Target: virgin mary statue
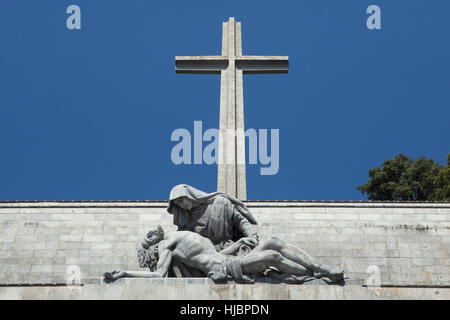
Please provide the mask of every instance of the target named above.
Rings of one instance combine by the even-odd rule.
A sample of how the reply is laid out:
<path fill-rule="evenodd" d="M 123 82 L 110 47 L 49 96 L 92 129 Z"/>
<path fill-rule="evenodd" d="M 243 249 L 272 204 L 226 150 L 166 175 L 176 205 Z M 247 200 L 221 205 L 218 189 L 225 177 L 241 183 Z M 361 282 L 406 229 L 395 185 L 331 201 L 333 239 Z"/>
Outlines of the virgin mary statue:
<path fill-rule="evenodd" d="M 250 249 L 254 248 L 258 243 L 257 228 L 257 222 L 243 202 L 228 194 L 221 192 L 206 193 L 186 184 L 182 184 L 173 187 L 170 193 L 169 201 L 167 211 L 173 215 L 173 223 L 178 226 L 178 231 L 183 231 L 185 230 L 195 232 L 211 240 L 216 247 L 217 251 L 223 250 L 231 243 L 243 238 L 241 242 L 246 244 Z"/>

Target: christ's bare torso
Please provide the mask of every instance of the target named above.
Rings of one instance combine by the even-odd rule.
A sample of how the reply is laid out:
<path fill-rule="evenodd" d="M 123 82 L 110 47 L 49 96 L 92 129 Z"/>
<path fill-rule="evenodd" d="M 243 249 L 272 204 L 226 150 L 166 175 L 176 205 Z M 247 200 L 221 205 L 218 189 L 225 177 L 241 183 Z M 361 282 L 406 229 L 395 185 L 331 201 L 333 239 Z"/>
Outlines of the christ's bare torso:
<path fill-rule="evenodd" d="M 167 235 L 163 241 L 158 246 L 171 249 L 173 258 L 182 262 L 191 267 L 197 268 L 206 273 L 218 265 L 220 265 L 226 256 L 217 252 L 212 242 L 208 239 L 196 233 L 188 231 L 178 231 Z"/>

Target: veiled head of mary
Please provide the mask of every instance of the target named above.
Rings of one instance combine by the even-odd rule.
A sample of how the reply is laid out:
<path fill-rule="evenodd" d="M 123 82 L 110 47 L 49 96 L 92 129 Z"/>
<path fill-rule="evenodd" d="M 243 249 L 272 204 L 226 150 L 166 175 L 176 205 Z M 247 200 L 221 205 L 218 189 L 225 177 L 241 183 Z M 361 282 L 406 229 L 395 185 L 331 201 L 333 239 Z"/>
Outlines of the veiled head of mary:
<path fill-rule="evenodd" d="M 185 184 L 181 184 L 172 188 L 171 192 L 169 197 L 168 212 L 173 214 L 176 209 L 183 209 L 189 212 L 192 208 L 208 202 L 207 198 L 208 194 L 195 188 Z"/>
<path fill-rule="evenodd" d="M 245 204 L 236 198 L 226 193 L 220 192 L 207 193 L 185 184 L 180 184 L 173 187 L 170 193 L 168 206 L 167 210 L 169 213 L 174 215 L 174 223 L 179 226 L 185 224 L 186 219 L 182 217 L 189 214 L 193 208 L 203 205 L 213 203 L 217 197 L 223 197 L 229 200 L 241 214 L 253 224 L 257 224 L 256 220 L 252 216 Z"/>

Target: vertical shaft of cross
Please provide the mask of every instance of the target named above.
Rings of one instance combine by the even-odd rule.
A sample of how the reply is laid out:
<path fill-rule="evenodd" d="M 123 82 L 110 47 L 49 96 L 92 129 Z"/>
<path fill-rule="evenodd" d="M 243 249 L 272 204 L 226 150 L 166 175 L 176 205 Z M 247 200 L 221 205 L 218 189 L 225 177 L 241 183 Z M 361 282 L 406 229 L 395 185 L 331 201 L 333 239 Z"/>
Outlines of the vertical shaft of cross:
<path fill-rule="evenodd" d="M 218 191 L 222 191 L 233 195 L 242 200 L 246 200 L 246 180 L 245 157 L 244 113 L 243 102 L 243 73 L 241 69 L 236 69 L 235 59 L 242 56 L 241 22 L 235 22 L 234 18 L 230 18 L 228 22 L 223 22 L 222 47 L 222 56 L 228 57 L 228 64 L 227 68 L 221 71 L 221 82 L 219 136 L 218 169 L 218 183 L 217 187 Z"/>
<path fill-rule="evenodd" d="M 217 187 L 218 191 L 225 192 L 242 200 L 246 200 L 246 181 L 245 146 L 243 92 L 243 74 L 263 74 L 288 73 L 289 64 L 287 56 L 244 56 L 242 53 L 241 22 L 236 22 L 234 18 L 230 18 L 229 21 L 223 23 L 222 56 L 175 56 L 175 69 L 177 73 L 210 74 L 221 74 L 219 138 L 218 145 L 218 182 Z"/>

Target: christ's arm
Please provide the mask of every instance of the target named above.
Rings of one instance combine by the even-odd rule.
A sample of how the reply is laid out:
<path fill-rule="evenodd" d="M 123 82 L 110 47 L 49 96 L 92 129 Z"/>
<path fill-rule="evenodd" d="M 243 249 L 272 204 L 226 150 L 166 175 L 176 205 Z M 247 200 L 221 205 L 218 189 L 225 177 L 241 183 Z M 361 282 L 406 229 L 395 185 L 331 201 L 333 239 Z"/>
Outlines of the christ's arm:
<path fill-rule="evenodd" d="M 157 272 L 162 276 L 160 277 L 165 277 L 167 274 L 171 265 L 172 261 L 172 251 L 170 248 L 171 246 L 165 241 L 160 244 L 159 248 L 159 258 L 157 266 Z"/>
<path fill-rule="evenodd" d="M 120 278 L 161 278 L 166 276 L 169 270 L 172 260 L 172 250 L 170 250 L 165 241 L 160 243 L 159 248 L 159 258 L 157 266 L 157 270 L 155 272 L 147 271 L 119 271 L 115 270 L 104 274 L 104 281 L 108 283 L 116 280 Z"/>
<path fill-rule="evenodd" d="M 238 241 L 233 243 L 224 249 L 220 251 L 221 254 L 228 255 L 236 255 L 237 251 L 238 252 L 241 245 L 242 244 Z"/>
<path fill-rule="evenodd" d="M 155 272 L 147 271 L 124 271 L 125 275 L 123 277 L 147 278 L 162 278 L 166 276 L 169 270 L 172 260 L 172 252 L 169 248 L 165 248 L 159 252 L 159 258 L 157 266 L 157 270 Z"/>

